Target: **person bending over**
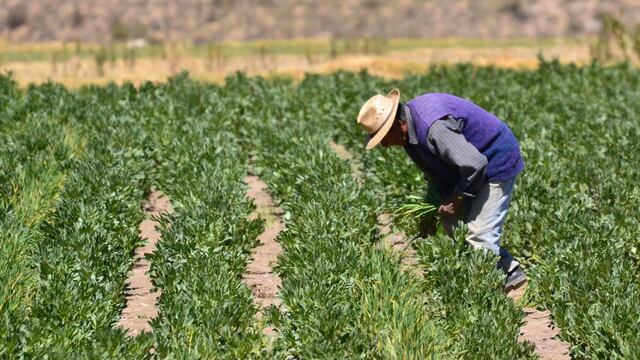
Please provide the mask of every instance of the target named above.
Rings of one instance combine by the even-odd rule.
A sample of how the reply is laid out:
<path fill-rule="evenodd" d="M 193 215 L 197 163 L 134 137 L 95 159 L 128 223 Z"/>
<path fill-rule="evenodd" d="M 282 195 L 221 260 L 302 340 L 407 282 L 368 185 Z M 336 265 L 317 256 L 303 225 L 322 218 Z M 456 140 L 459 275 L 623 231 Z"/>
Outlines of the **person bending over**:
<path fill-rule="evenodd" d="M 500 246 L 503 225 L 507 215 L 516 177 L 524 168 L 518 141 L 508 126 L 494 115 L 468 100 L 447 93 L 429 93 L 421 95 L 404 104 L 400 102 L 400 90 L 394 89 L 385 96 L 379 94 L 372 97 L 363 105 L 356 120 L 369 134 L 365 149 L 370 150 L 379 144 L 385 146 L 402 146 L 415 164 L 424 174 L 426 179 L 434 185 L 444 200 L 437 211 L 442 217 L 444 230 L 451 236 L 459 219 L 468 225 L 466 241 L 474 247 L 490 251 L 499 257 L 497 267 L 506 274 L 505 291 L 517 288 L 525 283 L 527 279 L 518 262 L 506 249 Z"/>

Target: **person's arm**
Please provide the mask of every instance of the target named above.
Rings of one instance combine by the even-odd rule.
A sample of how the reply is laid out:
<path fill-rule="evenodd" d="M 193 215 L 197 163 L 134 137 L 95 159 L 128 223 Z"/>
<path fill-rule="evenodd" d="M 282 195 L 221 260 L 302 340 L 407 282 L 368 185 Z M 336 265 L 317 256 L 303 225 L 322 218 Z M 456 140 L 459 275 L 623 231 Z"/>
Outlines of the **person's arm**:
<path fill-rule="evenodd" d="M 461 204 L 464 197 L 474 197 L 485 182 L 485 170 L 488 162 L 486 157 L 481 153 L 470 143 L 466 139 L 462 133 L 465 124 L 463 120 L 451 116 L 434 122 L 429 131 L 427 142 L 430 151 L 437 156 L 443 161 L 456 167 L 460 174 L 460 179 L 454 188 L 453 194 L 447 199 L 446 198 L 439 210 L 442 216 L 454 216 Z"/>
<path fill-rule="evenodd" d="M 427 142 L 430 151 L 445 162 L 458 168 L 460 175 L 460 179 L 454 189 L 454 194 L 467 197 L 474 197 L 485 182 L 485 170 L 488 163 L 487 158 L 481 153 L 470 143 L 466 139 L 462 133 L 464 126 L 464 120 L 454 118 L 450 117 L 435 121 L 429 130 Z"/>

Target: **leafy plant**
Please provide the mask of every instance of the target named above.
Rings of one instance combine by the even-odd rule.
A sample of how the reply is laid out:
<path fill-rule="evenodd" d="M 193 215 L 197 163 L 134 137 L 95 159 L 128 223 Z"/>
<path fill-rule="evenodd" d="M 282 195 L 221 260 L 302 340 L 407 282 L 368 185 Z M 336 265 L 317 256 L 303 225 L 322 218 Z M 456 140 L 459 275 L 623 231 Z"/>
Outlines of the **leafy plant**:
<path fill-rule="evenodd" d="M 409 194 L 402 196 L 398 196 L 393 200 L 395 223 L 405 229 L 410 229 L 411 232 L 418 233 L 425 237 L 435 232 L 439 225 L 438 209 L 441 203 L 440 197 L 434 186 L 427 182 L 427 187 L 421 195 Z"/>
<path fill-rule="evenodd" d="M 400 255 L 374 246 L 380 239 L 376 215 L 396 208 L 396 221 L 410 238 L 419 235 L 414 219 L 433 214 L 438 201 L 425 196 L 422 176 L 401 149 L 363 151 L 361 130 L 354 120 L 360 105 L 373 93 L 400 86 L 405 100 L 428 91 L 450 92 L 470 99 L 507 121 L 519 140 L 527 168 L 518 178 L 502 241 L 524 265 L 531 281 L 525 299 L 530 305 L 549 309 L 563 339 L 571 342 L 573 358 L 638 358 L 640 305 L 638 239 L 640 126 L 640 71 L 628 65 L 604 67 L 595 63 L 582 67 L 542 61 L 538 69 L 529 71 L 474 67 L 470 65 L 441 66 L 391 82 L 361 72 L 309 75 L 298 85 L 284 79 L 249 78 L 240 73 L 226 79 L 224 87 L 196 82 L 183 73 L 162 84 L 90 86 L 73 92 L 51 82 L 20 90 L 10 76 L 0 76 L 0 185 L 0 284 L 0 356 L 65 358 L 70 357 L 147 358 L 153 346 L 158 357 L 221 358 L 534 358 L 531 344 L 517 342 L 523 312 L 502 293 L 503 275 L 495 270 L 495 257 L 465 247 L 462 232 L 454 240 L 437 233 L 417 243 L 420 276 L 402 270 Z M 251 291 L 240 281 L 262 222 L 246 220 L 253 208 L 242 182 L 249 159 L 284 211 L 287 228 L 277 239 L 285 250 L 274 269 L 282 280 L 282 308 L 269 308 L 263 320 L 256 320 Z M 177 212 L 162 221 L 159 250 L 150 256 L 153 282 L 162 292 L 159 317 L 152 322 L 154 333 L 130 338 L 114 327 L 124 303 L 125 280 L 140 242 L 137 227 L 143 216 L 140 206 L 152 184 L 170 197 Z M 351 166 L 333 155 L 328 138 L 346 145 L 364 170 L 360 184 L 351 177 Z M 278 337 L 270 342 L 260 331 L 265 322 L 276 327 Z"/>

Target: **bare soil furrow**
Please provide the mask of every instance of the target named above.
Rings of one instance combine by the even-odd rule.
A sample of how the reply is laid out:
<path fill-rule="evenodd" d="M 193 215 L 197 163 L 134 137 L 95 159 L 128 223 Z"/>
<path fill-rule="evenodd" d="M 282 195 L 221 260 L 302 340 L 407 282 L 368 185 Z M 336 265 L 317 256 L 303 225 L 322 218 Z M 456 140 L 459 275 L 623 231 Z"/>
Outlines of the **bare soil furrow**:
<path fill-rule="evenodd" d="M 378 221 L 380 232 L 382 236 L 381 245 L 390 247 L 395 252 L 399 253 L 401 257 L 402 270 L 408 271 L 418 278 L 422 278 L 423 274 L 417 265 L 419 264 L 416 251 L 413 247 L 411 239 L 408 238 L 404 232 L 392 232 L 391 223 L 393 220 L 390 214 L 383 213 L 378 216 Z"/>
<path fill-rule="evenodd" d="M 520 330 L 519 341 L 528 341 L 534 344 L 536 350 L 536 354 L 543 360 L 566 360 L 570 359 L 570 345 L 566 342 L 559 338 L 560 329 L 553 326 L 550 310 L 545 310 L 541 311 L 536 308 L 524 308 L 525 315 L 523 319 L 525 323 Z M 520 302 L 527 288 L 526 284 L 519 288 L 508 292 L 507 296 L 517 303 Z"/>
<path fill-rule="evenodd" d="M 525 313 L 524 319 L 525 324 L 520 328 L 519 341 L 528 341 L 534 344 L 536 353 L 542 360 L 566 360 L 571 359 L 570 354 L 570 345 L 566 342 L 559 338 L 560 329 L 554 326 L 551 319 L 551 314 L 549 310 L 540 310 L 528 307 L 523 309 Z M 515 295 L 509 294 L 513 299 Z"/>
<path fill-rule="evenodd" d="M 127 281 L 126 300 L 126 306 L 122 312 L 117 326 L 126 330 L 130 336 L 136 336 L 143 332 L 152 332 L 150 321 L 158 315 L 157 301 L 161 293 L 159 289 L 153 292 L 153 285 L 148 273 L 151 264 L 144 256 L 156 250 L 156 245 L 160 238 L 160 234 L 156 229 L 158 222 L 152 219 L 174 212 L 169 199 L 153 188 L 143 209 L 148 218 L 141 222 L 139 226 L 139 235 L 141 239 L 146 240 L 145 244 L 136 249 L 134 264 Z"/>
<path fill-rule="evenodd" d="M 265 231 L 257 237 L 259 244 L 252 250 L 251 261 L 247 267 L 243 276 L 244 283 L 253 291 L 254 302 L 259 308 L 257 315 L 258 319 L 262 318 L 264 309 L 272 305 L 281 306 L 281 301 L 277 295 L 282 284 L 281 279 L 273 271 L 273 267 L 282 251 L 280 244 L 275 239 L 285 227 L 282 217 L 284 211 L 274 205 L 274 201 L 267 190 L 267 185 L 257 176 L 250 174 L 243 179 L 248 186 L 247 196 L 253 200 L 256 206 L 255 212 L 251 214 L 250 218 L 262 217 L 265 221 Z M 266 327 L 263 332 L 268 335 L 273 333 L 274 329 L 270 327 Z"/>

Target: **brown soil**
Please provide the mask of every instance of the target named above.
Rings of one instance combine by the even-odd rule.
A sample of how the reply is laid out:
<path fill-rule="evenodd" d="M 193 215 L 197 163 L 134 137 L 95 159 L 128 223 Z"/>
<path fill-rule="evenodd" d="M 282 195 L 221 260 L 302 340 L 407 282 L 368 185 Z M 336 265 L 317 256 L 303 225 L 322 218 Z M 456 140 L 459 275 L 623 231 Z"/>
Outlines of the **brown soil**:
<path fill-rule="evenodd" d="M 139 235 L 141 239 L 146 240 L 146 244 L 136 249 L 134 266 L 127 281 L 126 306 L 122 312 L 117 326 L 126 330 L 130 336 L 136 336 L 141 333 L 153 331 L 149 322 L 158 315 L 157 301 L 161 293 L 159 289 L 153 292 L 153 285 L 147 273 L 150 268 L 150 263 L 144 256 L 155 251 L 157 242 L 160 238 L 160 234 L 156 229 L 157 222 L 151 219 L 172 213 L 173 209 L 168 198 L 153 188 L 147 202 L 144 206 L 144 211 L 148 218 L 141 222 L 139 226 Z"/>
<path fill-rule="evenodd" d="M 570 349 L 570 345 L 559 338 L 560 329 L 553 326 L 551 319 L 551 314 L 549 310 L 545 310 L 541 311 L 534 308 L 524 307 L 525 316 L 524 319 L 525 323 L 520 330 L 519 341 L 528 341 L 534 344 L 536 353 L 542 360 L 566 360 L 571 358 L 569 354 Z M 525 283 L 525 285 L 506 293 L 513 301 L 518 303 L 523 297 L 527 287 Z"/>
<path fill-rule="evenodd" d="M 519 337 L 520 341 L 529 341 L 535 345 L 537 355 L 542 359 L 555 360 L 563 360 L 572 358 L 569 356 L 570 345 L 559 338 L 560 329 L 553 326 L 550 317 L 550 310 L 540 311 L 534 308 L 525 308 L 525 324 L 521 329 Z"/>
<path fill-rule="evenodd" d="M 266 227 L 263 233 L 258 236 L 259 245 L 252 250 L 252 258 L 243 277 L 244 282 L 251 288 L 254 296 L 254 302 L 259 308 L 257 315 L 258 319 L 262 318 L 262 310 L 272 305 L 281 306 L 281 301 L 277 296 L 282 280 L 273 272 L 272 267 L 282 252 L 282 248 L 275 240 L 285 226 L 282 217 L 283 211 L 274 205 L 273 199 L 267 191 L 267 185 L 258 177 L 254 175 L 249 175 L 244 178 L 248 186 L 247 196 L 253 200 L 256 206 L 256 210 L 249 218 L 261 217 L 265 219 Z M 266 327 L 263 332 L 268 335 L 273 333 L 274 329 L 270 327 Z"/>
<path fill-rule="evenodd" d="M 507 293 L 507 297 L 511 298 L 514 302 L 519 303 L 524 295 L 525 292 L 528 284 L 528 282 L 525 282 L 525 284 L 515 289 L 510 289 Z"/>

